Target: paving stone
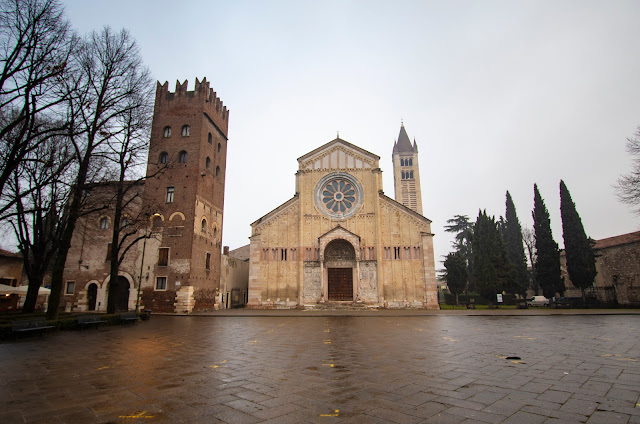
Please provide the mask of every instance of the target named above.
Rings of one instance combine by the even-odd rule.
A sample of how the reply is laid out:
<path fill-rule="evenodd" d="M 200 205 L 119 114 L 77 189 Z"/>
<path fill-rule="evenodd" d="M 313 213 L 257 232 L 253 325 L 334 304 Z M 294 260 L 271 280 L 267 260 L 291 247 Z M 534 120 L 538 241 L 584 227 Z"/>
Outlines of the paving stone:
<path fill-rule="evenodd" d="M 583 400 L 573 399 L 568 399 L 560 408 L 561 411 L 575 413 L 589 416 L 596 409 L 598 405 L 596 402 L 592 402 Z"/>
<path fill-rule="evenodd" d="M 563 403 L 567 401 L 572 395 L 571 393 L 554 390 L 547 390 L 538 396 L 537 399 L 552 402 L 559 403 Z"/>
<path fill-rule="evenodd" d="M 587 422 L 587 424 L 624 424 L 628 423 L 630 417 L 629 415 L 612 412 L 600 411 L 595 411 L 590 417 Z"/>
<path fill-rule="evenodd" d="M 539 415 L 526 412 L 519 411 L 512 415 L 501 423 L 506 424 L 541 424 L 548 420 L 546 416 Z"/>

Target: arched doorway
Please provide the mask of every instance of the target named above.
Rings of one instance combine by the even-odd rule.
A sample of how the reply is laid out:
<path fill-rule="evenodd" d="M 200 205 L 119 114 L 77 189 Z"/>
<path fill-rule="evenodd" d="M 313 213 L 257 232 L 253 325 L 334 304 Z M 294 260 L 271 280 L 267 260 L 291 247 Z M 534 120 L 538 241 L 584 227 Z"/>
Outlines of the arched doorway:
<path fill-rule="evenodd" d="M 324 263 L 327 270 L 327 289 L 329 301 L 353 301 L 354 297 L 353 278 L 355 262 L 355 249 L 349 242 L 343 239 L 337 239 L 328 243 L 324 255 Z"/>
<path fill-rule="evenodd" d="M 87 290 L 87 298 L 88 310 L 91 311 L 95 311 L 96 309 L 97 293 L 97 288 L 98 290 L 97 284 L 93 283 L 91 284 L 90 284 Z"/>
<path fill-rule="evenodd" d="M 115 307 L 116 311 L 128 311 L 129 291 L 130 284 L 126 277 L 119 276 L 115 283 L 116 284 L 109 283 L 109 290 L 115 290 Z"/>

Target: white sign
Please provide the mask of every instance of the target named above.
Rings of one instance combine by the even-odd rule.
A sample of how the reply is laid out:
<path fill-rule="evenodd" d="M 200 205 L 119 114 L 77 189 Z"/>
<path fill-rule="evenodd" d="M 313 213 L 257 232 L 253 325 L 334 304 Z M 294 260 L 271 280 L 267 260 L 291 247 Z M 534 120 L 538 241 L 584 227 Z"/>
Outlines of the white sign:
<path fill-rule="evenodd" d="M 498 303 L 502 303 L 503 301 L 503 295 L 501 294 L 497 294 L 497 301 Z"/>

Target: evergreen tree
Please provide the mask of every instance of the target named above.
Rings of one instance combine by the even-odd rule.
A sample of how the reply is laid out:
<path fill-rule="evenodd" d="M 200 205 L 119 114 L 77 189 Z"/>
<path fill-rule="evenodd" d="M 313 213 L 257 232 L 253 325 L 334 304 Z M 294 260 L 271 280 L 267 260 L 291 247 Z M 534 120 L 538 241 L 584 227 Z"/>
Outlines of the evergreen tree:
<path fill-rule="evenodd" d="M 473 255 L 471 241 L 474 223 L 469 221 L 469 217 L 465 215 L 455 215 L 452 219 L 448 219 L 444 231 L 456 234 L 453 246 L 456 250 L 462 254 L 467 264 L 468 284 L 468 289 L 472 292 L 476 290 L 473 274 Z"/>
<path fill-rule="evenodd" d="M 527 263 L 523 243 L 523 239 L 521 226 L 517 216 L 515 206 L 508 190 L 506 193 L 506 207 L 505 220 L 502 229 L 502 233 L 505 246 L 509 259 L 514 267 L 515 277 L 515 284 L 510 291 L 524 297 L 529 284 L 529 278 L 527 268 Z"/>
<path fill-rule="evenodd" d="M 565 183 L 561 179 L 560 184 L 561 213 L 566 259 L 567 271 L 573 285 L 581 289 L 583 303 L 586 299 L 585 290 L 593 285 L 594 280 L 597 273 L 596 268 L 596 261 L 592 243 L 586 235 L 579 215 Z"/>
<path fill-rule="evenodd" d="M 494 218 L 487 215 L 486 211 L 480 211 L 476 222 L 474 226 L 474 231 L 472 240 L 472 244 L 474 259 L 474 275 L 478 291 L 481 296 L 491 301 L 495 300 L 496 294 L 501 293 L 512 285 L 514 280 L 513 268 L 510 262 L 496 222 Z"/>
<path fill-rule="evenodd" d="M 468 279 L 467 262 L 462 253 L 458 251 L 459 252 L 453 252 L 448 254 L 444 262 L 444 265 L 446 269 L 446 279 L 448 288 L 451 293 L 455 295 L 456 301 L 456 305 L 458 305 L 458 295 L 464 291 L 466 287 Z"/>
<path fill-rule="evenodd" d="M 564 294 L 564 283 L 561 275 L 558 245 L 553 239 L 550 224 L 550 220 L 548 211 L 540 194 L 536 185 L 534 183 L 534 208 L 532 213 L 534 221 L 535 243 L 537 254 L 535 269 L 537 281 L 545 297 L 550 298 L 554 297 L 557 293 Z"/>

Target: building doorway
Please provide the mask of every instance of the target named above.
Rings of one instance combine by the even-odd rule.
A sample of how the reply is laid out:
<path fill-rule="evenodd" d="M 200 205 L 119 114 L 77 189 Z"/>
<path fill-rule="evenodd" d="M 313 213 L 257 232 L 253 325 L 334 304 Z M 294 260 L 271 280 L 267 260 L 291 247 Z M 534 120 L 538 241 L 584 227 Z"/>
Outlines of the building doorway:
<path fill-rule="evenodd" d="M 328 268 L 328 301 L 353 301 L 353 268 Z"/>
<path fill-rule="evenodd" d="M 88 310 L 91 311 L 95 311 L 96 309 L 97 293 L 97 284 L 93 283 L 91 284 L 90 284 L 87 290 L 87 298 Z"/>
<path fill-rule="evenodd" d="M 128 311 L 129 291 L 130 285 L 127 279 L 123 276 L 119 276 L 115 287 L 112 288 L 116 290 L 116 302 L 115 300 L 116 311 Z"/>
<path fill-rule="evenodd" d="M 355 250 L 352 244 L 343 239 L 336 239 L 327 244 L 324 255 L 324 264 L 326 268 L 327 300 L 332 301 L 354 301 L 354 269 L 356 266 Z"/>

